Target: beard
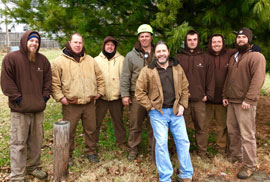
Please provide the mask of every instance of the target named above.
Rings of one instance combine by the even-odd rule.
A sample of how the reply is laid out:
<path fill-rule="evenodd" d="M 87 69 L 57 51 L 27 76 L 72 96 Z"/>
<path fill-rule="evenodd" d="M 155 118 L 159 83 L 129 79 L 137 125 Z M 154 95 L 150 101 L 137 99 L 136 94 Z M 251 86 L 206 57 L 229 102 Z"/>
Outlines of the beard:
<path fill-rule="evenodd" d="M 158 58 L 157 61 L 157 62 L 162 65 L 163 65 L 168 62 L 168 59 L 165 60 L 167 61 L 161 62 L 160 62 Z"/>
<path fill-rule="evenodd" d="M 28 54 L 28 58 L 30 62 L 35 62 L 36 58 L 36 51 L 31 51 L 29 50 Z"/>
<path fill-rule="evenodd" d="M 236 44 L 236 48 L 239 52 L 240 53 L 244 53 L 248 51 L 250 46 L 249 43 L 245 43 L 247 44 L 241 45 Z"/>

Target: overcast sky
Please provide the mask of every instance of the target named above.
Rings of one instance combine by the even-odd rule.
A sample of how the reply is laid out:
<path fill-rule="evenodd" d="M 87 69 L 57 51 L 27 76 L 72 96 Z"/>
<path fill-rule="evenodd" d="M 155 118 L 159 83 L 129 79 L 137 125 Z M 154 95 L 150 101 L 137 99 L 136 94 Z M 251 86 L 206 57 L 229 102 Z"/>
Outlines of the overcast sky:
<path fill-rule="evenodd" d="M 11 32 L 23 32 L 23 26 L 24 28 L 25 24 L 18 24 L 14 22 L 12 24 L 11 22 L 8 26 L 9 29 L 11 29 Z M 6 26 L 4 22 L 5 18 L 1 13 L 0 20 L 0 28 L 1 32 L 6 32 Z M 1 0 L 0 1 L 0 9 L 4 9 L 5 7 Z M 9 9 L 10 7 L 11 9 L 12 5 L 10 2 L 8 5 Z"/>

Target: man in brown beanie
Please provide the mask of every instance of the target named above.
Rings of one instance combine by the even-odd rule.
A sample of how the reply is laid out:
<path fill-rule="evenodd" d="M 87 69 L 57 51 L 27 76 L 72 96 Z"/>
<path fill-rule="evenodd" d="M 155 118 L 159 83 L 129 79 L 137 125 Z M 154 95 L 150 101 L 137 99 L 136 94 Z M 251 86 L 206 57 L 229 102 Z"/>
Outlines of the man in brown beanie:
<path fill-rule="evenodd" d="M 70 156 L 69 161 L 69 165 L 72 165 L 72 153 L 75 148 L 74 141 L 76 129 L 79 120 L 82 120 L 82 124 L 85 138 L 85 152 L 86 156 L 90 162 L 97 163 L 99 162 L 96 151 L 96 123 L 95 104 L 95 100 L 104 94 L 104 81 L 102 73 L 99 67 L 93 58 L 85 53 L 84 49 L 84 45 L 82 37 L 78 32 L 71 35 L 70 39 L 63 50 L 62 55 L 57 58 L 52 64 L 52 94 L 55 100 L 62 104 L 62 109 L 63 119 L 70 122 L 69 152 Z"/>
<path fill-rule="evenodd" d="M 37 178 L 42 179 L 47 178 L 47 173 L 43 171 L 39 168 L 40 164 L 41 151 L 43 136 L 43 130 L 44 110 L 51 93 L 51 84 L 52 80 L 50 63 L 46 57 L 38 52 L 40 47 L 40 35 L 34 31 L 26 31 L 23 35 L 20 41 L 20 50 L 9 53 L 5 56 L 2 63 L 1 78 L 1 87 L 4 94 L 8 96 L 10 111 L 10 121 L 11 125 L 10 130 L 10 162 L 11 166 L 10 181 L 25 181 L 25 174 L 29 174 Z"/>
<path fill-rule="evenodd" d="M 256 169 L 256 140 L 255 136 L 256 130 L 255 118 L 256 114 L 256 107 L 260 94 L 260 90 L 264 82 L 265 78 L 266 61 L 263 55 L 258 52 L 250 52 L 252 37 L 252 31 L 249 29 L 244 27 L 237 33 L 236 40 L 236 47 L 238 51 L 230 58 L 228 72 L 223 91 L 223 105 L 228 106 L 227 115 L 227 126 L 230 142 L 231 162 L 242 162 L 243 165 L 240 171 L 237 175 L 238 178 L 243 179 L 247 179 L 253 174 Z"/>
<path fill-rule="evenodd" d="M 107 113 L 108 108 L 111 115 L 116 138 L 116 142 L 122 150 L 128 150 L 126 136 L 126 132 L 122 118 L 123 112 L 123 106 L 121 97 L 120 92 L 120 78 L 124 57 L 120 54 L 117 51 L 118 42 L 111 36 L 107 36 L 104 40 L 102 50 L 99 55 L 95 59 L 95 60 L 99 66 L 103 74 L 105 82 L 105 92 L 103 96 L 96 100 L 96 121 L 97 125 L 96 136 L 96 141 L 98 142 L 100 130 L 101 125 L 106 113 Z"/>

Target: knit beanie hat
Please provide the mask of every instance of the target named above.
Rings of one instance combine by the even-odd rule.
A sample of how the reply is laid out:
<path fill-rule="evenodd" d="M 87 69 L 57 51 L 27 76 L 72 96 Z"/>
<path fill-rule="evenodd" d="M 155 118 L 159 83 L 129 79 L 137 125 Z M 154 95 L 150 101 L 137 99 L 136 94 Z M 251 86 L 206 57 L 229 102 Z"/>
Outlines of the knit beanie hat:
<path fill-rule="evenodd" d="M 240 35 L 245 35 L 249 38 L 248 39 L 249 44 L 251 44 L 253 36 L 253 34 L 251 30 L 248 28 L 245 27 L 241 28 L 237 34 L 237 36 Z"/>
<path fill-rule="evenodd" d="M 103 44 L 102 51 L 103 53 L 107 58 L 109 60 L 114 57 L 114 56 L 116 53 L 116 51 L 118 44 L 117 40 L 113 37 L 112 36 L 108 36 L 106 37 L 105 38 Z M 107 42 L 108 42 L 111 41 L 115 46 L 115 48 L 113 52 L 111 53 L 110 53 L 106 51 L 105 50 L 105 46 Z"/>
<path fill-rule="evenodd" d="M 40 38 L 38 34 L 34 32 L 32 32 L 31 34 L 30 32 L 28 39 L 26 40 L 29 40 L 33 38 L 37 38 L 40 43 Z"/>

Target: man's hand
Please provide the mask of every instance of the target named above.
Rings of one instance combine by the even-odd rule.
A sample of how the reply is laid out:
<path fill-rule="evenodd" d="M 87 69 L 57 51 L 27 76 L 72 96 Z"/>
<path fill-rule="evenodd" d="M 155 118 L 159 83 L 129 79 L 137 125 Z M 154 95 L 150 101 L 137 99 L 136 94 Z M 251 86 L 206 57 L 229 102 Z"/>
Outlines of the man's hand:
<path fill-rule="evenodd" d="M 249 104 L 244 101 L 242 103 L 242 109 L 247 110 L 245 109 L 250 109 L 250 104 Z"/>
<path fill-rule="evenodd" d="M 101 94 L 98 93 L 95 97 L 94 99 L 96 100 L 101 97 Z"/>
<path fill-rule="evenodd" d="M 184 112 L 184 108 L 181 104 L 178 109 L 178 112 L 176 116 L 182 116 Z"/>
<path fill-rule="evenodd" d="M 122 102 L 124 106 L 130 106 L 128 105 L 132 103 L 130 99 L 131 98 L 127 96 L 122 98 Z"/>
<path fill-rule="evenodd" d="M 228 99 L 223 99 L 223 105 L 226 106 L 230 103 L 229 102 Z"/>
<path fill-rule="evenodd" d="M 68 105 L 69 104 L 68 100 L 64 97 L 59 101 L 64 105 Z"/>
<path fill-rule="evenodd" d="M 207 100 L 207 96 L 204 96 L 202 100 L 204 102 L 208 101 Z"/>

